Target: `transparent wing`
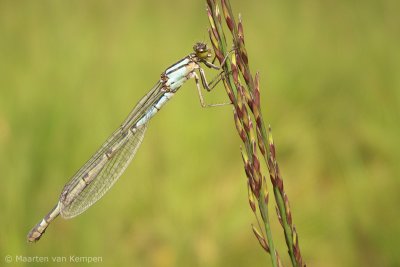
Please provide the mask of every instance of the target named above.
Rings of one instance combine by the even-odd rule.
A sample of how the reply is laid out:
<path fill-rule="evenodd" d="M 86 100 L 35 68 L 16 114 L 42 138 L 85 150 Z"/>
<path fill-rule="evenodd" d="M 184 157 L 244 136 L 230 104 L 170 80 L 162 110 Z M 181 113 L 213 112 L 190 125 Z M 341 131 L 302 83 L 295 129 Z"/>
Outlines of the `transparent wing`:
<path fill-rule="evenodd" d="M 133 132 L 129 129 L 145 114 L 146 110 L 154 104 L 164 93 L 162 90 L 162 82 L 158 81 L 153 87 L 137 104 L 122 124 L 106 141 L 98 150 L 77 172 L 64 187 L 59 200 L 61 215 L 65 218 L 71 218 L 83 212 L 95 202 L 104 195 L 105 192 L 109 189 L 122 173 L 129 163 L 141 142 L 147 125 L 137 129 Z"/>
<path fill-rule="evenodd" d="M 124 132 L 129 130 L 129 129 L 144 113 L 156 100 L 160 98 L 163 93 L 161 90 L 162 84 L 159 80 L 153 87 L 136 105 L 122 124 L 120 128 L 115 131 L 98 150 L 79 170 L 68 183 L 64 188 L 62 196 L 69 187 L 74 187 L 79 181 L 84 174 L 97 165 L 101 158 L 109 149 L 115 145 L 115 143 L 119 143 L 124 137 Z"/>
<path fill-rule="evenodd" d="M 71 218 L 78 215 L 83 212 L 103 196 L 108 191 L 121 175 L 127 167 L 134 156 L 143 139 L 144 134 L 147 128 L 147 125 L 143 125 L 134 132 L 130 131 L 118 138 L 118 141 L 114 142 L 109 151 L 102 156 L 99 156 L 97 160 L 89 172 L 83 173 L 76 173 L 82 176 L 81 180 L 74 177 L 71 182 L 75 181 L 74 186 L 67 184 L 60 198 L 61 216 L 65 218 Z"/>

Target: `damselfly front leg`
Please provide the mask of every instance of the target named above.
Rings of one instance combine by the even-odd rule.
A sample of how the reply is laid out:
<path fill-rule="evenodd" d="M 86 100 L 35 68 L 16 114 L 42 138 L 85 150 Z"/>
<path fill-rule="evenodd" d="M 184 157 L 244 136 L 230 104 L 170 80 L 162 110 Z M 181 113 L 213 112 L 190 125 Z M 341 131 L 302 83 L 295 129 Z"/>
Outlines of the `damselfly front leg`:
<path fill-rule="evenodd" d="M 209 107 L 222 106 L 232 104 L 231 102 L 227 103 L 210 104 L 206 104 L 203 97 L 199 81 L 201 78 L 201 83 L 203 88 L 209 92 L 221 81 L 226 74 L 225 71 L 221 71 L 210 83 L 207 80 L 204 69 L 199 66 L 198 69 L 200 75 L 200 79 L 199 80 L 199 75 L 195 72 L 190 73 L 192 79 L 193 78 L 194 78 L 196 83 L 197 90 L 199 95 L 200 102 L 202 107 Z M 221 67 L 214 64 L 213 65 L 214 59 L 213 62 L 209 62 L 205 60 L 200 61 L 206 66 L 213 69 L 218 70 L 222 69 L 221 68 Z M 221 64 L 221 66 L 225 64 L 225 62 L 230 54 L 230 53 L 234 51 L 234 49 L 230 50 L 223 60 Z"/>
<path fill-rule="evenodd" d="M 225 77 L 225 72 L 221 72 L 209 83 L 208 84 L 203 69 L 199 69 L 201 79 L 202 87 L 208 91 L 209 93 L 222 79 L 224 75 Z M 195 80 L 201 106 L 204 108 L 205 107 L 212 107 L 228 105 L 233 104 L 230 102 L 221 103 L 213 104 L 206 104 L 204 100 L 203 94 L 202 94 L 198 75 L 194 72 L 192 75 Z"/>

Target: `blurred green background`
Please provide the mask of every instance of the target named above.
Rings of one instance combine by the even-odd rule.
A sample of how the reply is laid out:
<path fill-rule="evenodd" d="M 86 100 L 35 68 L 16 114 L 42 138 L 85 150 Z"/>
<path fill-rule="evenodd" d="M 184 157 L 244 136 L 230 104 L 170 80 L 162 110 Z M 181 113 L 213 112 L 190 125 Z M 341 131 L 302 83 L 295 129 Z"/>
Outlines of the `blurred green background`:
<path fill-rule="evenodd" d="M 49 228 L 41 241 L 33 245 L 26 243 L 26 234 L 55 204 L 64 184 L 121 122 L 136 103 L 155 83 L 164 69 L 191 51 L 194 41 L 207 40 L 208 22 L 203 1 L 0 1 L 0 172 L 1 182 L 0 205 L 0 265 L 4 265 L 6 256 L 11 254 L 15 266 L 25 265 L 14 261 L 16 256 L 101 256 L 105 266 L 270 266 L 270 258 L 261 250 L 249 226 L 255 221 L 247 202 L 247 190 L 239 149 L 240 141 L 235 130 L 230 107 L 201 109 L 193 81 L 186 84 L 175 98 L 152 120 L 143 143 L 130 167 L 107 195 L 80 217 L 68 221 L 58 218 Z M 251 68 L 261 72 L 262 100 L 266 122 L 272 124 L 280 164 L 300 240 L 303 257 L 309 266 L 400 266 L 397 242 L 400 237 L 399 195 L 400 183 L 400 52 L 399 1 L 238 1 L 231 1 L 235 13 L 242 12 Z M 289 265 L 281 230 L 273 213 L 273 231 L 281 257 Z M 224 102 L 227 98 L 221 86 L 205 98 L 211 103 Z M 99 264 L 74 264 L 70 262 L 60 265 L 95 266 Z M 25 264 L 31 266 L 56 265 L 51 263 Z"/>

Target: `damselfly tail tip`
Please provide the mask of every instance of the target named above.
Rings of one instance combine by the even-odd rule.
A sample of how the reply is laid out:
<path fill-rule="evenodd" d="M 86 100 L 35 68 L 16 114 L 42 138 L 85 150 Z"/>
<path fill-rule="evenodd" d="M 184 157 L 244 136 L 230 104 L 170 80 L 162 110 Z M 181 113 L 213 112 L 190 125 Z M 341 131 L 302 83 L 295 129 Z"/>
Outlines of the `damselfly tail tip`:
<path fill-rule="evenodd" d="M 27 237 L 27 242 L 30 243 L 34 243 L 38 241 L 40 239 L 41 235 L 37 235 L 36 236 L 37 232 L 35 233 L 29 233 Z"/>
<path fill-rule="evenodd" d="M 27 238 L 27 242 L 30 243 L 34 243 L 38 241 L 44 233 L 44 231 L 41 232 L 39 231 L 37 226 L 36 226 L 28 233 Z"/>

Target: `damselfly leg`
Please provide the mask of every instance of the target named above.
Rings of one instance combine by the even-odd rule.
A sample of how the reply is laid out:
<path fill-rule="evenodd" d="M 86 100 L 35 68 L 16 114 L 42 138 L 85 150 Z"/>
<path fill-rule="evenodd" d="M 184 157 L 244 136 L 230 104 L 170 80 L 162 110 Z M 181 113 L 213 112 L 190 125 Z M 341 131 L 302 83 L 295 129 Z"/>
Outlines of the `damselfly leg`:
<path fill-rule="evenodd" d="M 204 69 L 200 67 L 199 68 L 199 72 L 201 80 L 202 86 L 203 88 L 209 92 L 226 76 L 231 73 L 226 74 L 225 71 L 221 71 L 209 84 L 207 81 Z M 205 107 L 210 107 L 223 106 L 232 104 L 231 102 L 227 102 L 214 104 L 206 104 L 200 88 L 199 79 L 197 73 L 193 72 L 193 76 L 195 80 L 199 96 L 201 106 L 204 108 Z M 208 67 L 214 69 L 219 70 L 222 68 L 221 67 L 214 64 L 215 59 L 216 57 L 215 56 L 212 62 L 205 61 L 202 63 Z M 224 58 L 221 64 L 221 66 L 223 66 L 231 53 L 236 50 L 235 49 L 231 49 Z"/>
<path fill-rule="evenodd" d="M 203 69 L 199 69 L 199 70 L 202 86 L 205 89 L 209 92 L 221 81 L 226 74 L 223 70 L 209 83 L 207 82 L 205 74 Z M 208 107 L 212 107 L 223 106 L 233 104 L 230 102 L 219 103 L 213 104 L 206 104 L 202 92 L 199 81 L 199 77 L 195 72 L 193 75 L 195 80 L 198 93 L 200 101 L 200 103 L 203 108 Z"/>

